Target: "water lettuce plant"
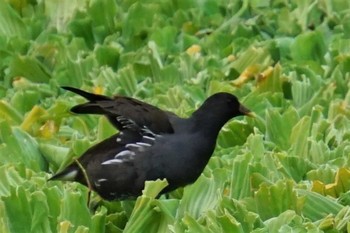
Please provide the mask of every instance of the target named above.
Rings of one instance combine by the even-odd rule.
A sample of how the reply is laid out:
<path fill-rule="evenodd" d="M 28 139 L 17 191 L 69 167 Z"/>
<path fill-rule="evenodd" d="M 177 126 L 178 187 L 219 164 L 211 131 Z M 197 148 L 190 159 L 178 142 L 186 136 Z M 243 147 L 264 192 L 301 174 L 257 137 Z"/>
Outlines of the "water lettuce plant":
<path fill-rule="evenodd" d="M 350 61 L 350 3 L 345 0 L 332 1 L 316 0 L 292 1 L 285 0 L 239 1 L 210 0 L 198 1 L 177 0 L 130 1 L 110 0 L 52 0 L 38 1 L 0 0 L 0 232 L 23 233 L 76 232 L 257 232 L 350 232 L 350 171 L 349 167 L 350 143 L 349 73 Z M 194 184 L 172 192 L 168 197 L 154 198 L 167 185 L 165 180 L 148 182 L 142 196 L 134 201 L 101 202 L 95 195 L 91 206 L 87 206 L 87 189 L 77 183 L 47 182 L 51 174 L 61 169 L 92 145 L 116 132 L 104 118 L 95 116 L 72 116 L 68 108 L 84 100 L 60 89 L 63 84 L 107 95 L 118 94 L 133 96 L 186 117 L 209 95 L 219 91 L 226 91 L 235 94 L 258 116 L 254 119 L 241 119 L 232 121 L 221 131 L 215 152 L 204 172 Z"/>

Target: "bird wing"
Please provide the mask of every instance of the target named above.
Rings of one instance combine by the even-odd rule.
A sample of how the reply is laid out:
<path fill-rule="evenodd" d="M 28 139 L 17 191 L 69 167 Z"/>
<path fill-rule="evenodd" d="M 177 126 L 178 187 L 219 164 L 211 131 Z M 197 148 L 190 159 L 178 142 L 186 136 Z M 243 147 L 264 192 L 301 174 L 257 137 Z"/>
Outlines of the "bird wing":
<path fill-rule="evenodd" d="M 153 146 L 157 137 L 162 137 L 159 135 L 155 134 L 148 129 L 147 128 L 143 128 L 140 132 L 141 133 L 141 137 L 137 140 L 128 143 L 124 145 L 123 149 L 121 150 L 111 158 L 102 162 L 101 165 L 107 165 L 125 163 L 133 162 L 133 161 L 137 155 L 141 153 L 146 151 Z M 119 138 L 122 140 L 124 139 Z M 117 140 L 118 142 L 118 137 Z"/>
<path fill-rule="evenodd" d="M 101 174 L 106 174 L 106 171 L 110 169 L 116 169 L 115 172 L 118 171 L 122 173 L 123 167 L 128 167 L 134 163 L 135 158 L 153 146 L 157 137 L 162 137 L 159 135 L 155 134 L 147 128 L 139 128 L 137 132 L 131 130 L 127 130 L 118 133 L 104 140 L 88 149 L 78 160 L 81 165 L 87 171 L 88 175 L 94 179 Z M 85 177 L 84 177 L 78 164 L 74 161 L 70 165 L 60 172 L 51 177 L 50 180 L 60 180 L 77 181 L 83 184 L 87 184 Z M 109 177 L 103 177 L 106 181 L 110 179 Z"/>
<path fill-rule="evenodd" d="M 140 136 L 128 141 L 128 143 L 124 142 L 123 134 L 118 136 L 115 140 L 121 146 L 111 154 L 102 160 L 96 161 L 99 164 L 88 166 L 87 171 L 92 178 L 93 182 L 93 187 L 104 199 L 122 199 L 126 197 L 139 196 L 143 187 L 147 171 L 138 169 L 141 165 L 139 163 L 148 162 L 143 159 L 146 157 L 151 156 L 151 149 L 158 137 L 162 137 L 162 136 L 155 134 L 147 128 L 143 128 L 139 130 Z M 128 129 L 124 132 L 130 132 Z"/>
<path fill-rule="evenodd" d="M 174 131 L 169 119 L 168 114 L 160 109 L 154 106 L 130 97 L 116 96 L 112 98 L 102 95 L 93 94 L 76 88 L 64 86 L 63 89 L 73 92 L 87 99 L 89 102 L 77 105 L 72 108 L 71 111 L 78 114 L 98 114 L 105 115 L 109 120 L 118 130 L 122 131 L 126 129 L 130 129 L 135 126 L 140 127 L 145 127 L 156 133 L 173 133 Z"/>

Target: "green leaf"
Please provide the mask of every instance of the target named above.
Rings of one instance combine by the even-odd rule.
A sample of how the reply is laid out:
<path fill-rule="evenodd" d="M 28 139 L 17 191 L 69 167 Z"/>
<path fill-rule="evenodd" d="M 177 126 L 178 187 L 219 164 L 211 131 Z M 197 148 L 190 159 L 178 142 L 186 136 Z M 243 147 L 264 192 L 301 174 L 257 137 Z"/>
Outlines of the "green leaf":
<path fill-rule="evenodd" d="M 12 128 L 4 122 L 0 122 L 0 129 L 1 127 L 0 136 L 0 142 L 5 143 L 6 147 L 3 147 L 3 150 L 8 150 L 2 159 L 1 163 L 8 162 L 23 163 L 29 168 L 38 171 L 42 170 L 46 170 L 47 163 L 42 156 L 39 150 L 38 145 L 35 139 L 25 132 L 20 129 L 16 127 Z"/>
<path fill-rule="evenodd" d="M 147 37 L 148 32 L 154 20 L 154 17 L 158 15 L 159 6 L 156 4 L 151 4 L 136 2 L 129 7 L 122 27 L 123 35 L 124 40 L 130 41 L 128 49 L 132 49 L 136 47 L 135 45 L 139 45 L 142 41 L 142 38 L 146 36 Z"/>
<path fill-rule="evenodd" d="M 295 108 L 291 107 L 290 107 L 282 114 L 281 115 L 277 109 L 275 109 L 267 110 L 266 121 L 267 126 L 266 131 L 266 137 L 273 142 L 282 149 L 289 149 L 290 145 L 290 137 L 292 130 L 292 129 L 298 121 L 299 117 L 297 112 Z"/>
<path fill-rule="evenodd" d="M 14 107 L 10 105 L 6 102 L 2 100 L 0 102 L 0 117 L 8 122 L 10 123 L 8 124 L 14 125 L 12 124 L 18 125 L 22 122 L 23 118 L 23 117 Z"/>
<path fill-rule="evenodd" d="M 38 103 L 41 97 L 39 92 L 29 90 L 27 91 L 17 91 L 14 95 L 11 100 L 11 105 L 16 109 L 22 113 L 23 115 L 27 112 L 34 107 L 34 105 Z"/>
<path fill-rule="evenodd" d="M 48 217 L 49 215 L 49 210 L 47 201 L 46 196 L 43 192 L 37 191 L 31 195 L 31 204 L 33 213 L 31 229 L 29 230 L 32 232 L 36 232 L 40 233 L 40 232 L 44 233 L 52 231 L 51 230 L 50 222 Z"/>
<path fill-rule="evenodd" d="M 271 63 L 270 56 L 269 58 L 268 50 L 265 48 L 261 48 L 253 47 L 245 51 L 232 63 L 232 67 L 240 73 L 241 73 L 246 69 L 250 67 L 257 66 L 257 71 L 261 70 Z"/>
<path fill-rule="evenodd" d="M 249 179 L 250 179 L 248 175 L 246 175 L 250 173 L 250 169 L 249 164 L 251 163 L 252 157 L 253 159 L 252 154 L 249 153 L 236 157 L 232 165 L 230 180 L 229 179 L 230 185 L 230 192 L 229 196 L 232 198 L 236 199 L 240 199 L 249 196 L 250 196 L 251 189 L 250 191 Z"/>
<path fill-rule="evenodd" d="M 28 56 L 18 56 L 14 57 L 9 66 L 9 77 L 13 78 L 16 77 L 23 77 L 33 82 L 41 82 L 46 83 L 50 81 L 51 75 L 48 69 L 41 63 L 38 60 Z"/>
<path fill-rule="evenodd" d="M 0 1 L 0 37 L 21 37 L 29 39 L 29 34 L 28 29 L 25 24 L 21 18 L 17 13 L 8 3 L 4 1 Z"/>
<path fill-rule="evenodd" d="M 316 221 L 326 217 L 327 215 L 332 214 L 337 214 L 343 207 L 342 205 L 338 204 L 336 200 L 328 197 L 323 196 L 317 193 L 306 190 L 298 189 L 297 191 L 299 195 L 303 195 L 305 199 L 305 203 L 302 210 L 303 215 L 313 221 Z"/>
<path fill-rule="evenodd" d="M 59 216 L 58 217 L 58 221 L 62 223 L 63 222 L 67 221 L 71 224 L 72 224 L 73 229 L 77 229 L 80 226 L 90 227 L 91 223 L 91 217 L 90 212 L 87 206 L 87 193 L 85 192 L 83 193 L 75 191 L 77 190 L 73 190 L 65 189 L 63 195 L 63 202 L 61 202 L 61 211 Z"/>
<path fill-rule="evenodd" d="M 201 215 L 205 215 L 207 211 L 214 208 L 218 205 L 221 195 L 223 191 L 223 185 L 225 181 L 226 173 L 223 169 L 218 169 L 213 172 L 211 177 L 206 177 L 203 175 L 200 176 L 195 183 L 190 186 L 186 187 L 177 212 L 177 218 L 181 218 L 187 214 L 192 217 L 198 219 Z M 191 194 L 196 193 L 196 196 Z"/>
<path fill-rule="evenodd" d="M 121 94 L 124 94 L 128 96 L 133 96 L 133 93 L 135 93 L 137 88 L 137 81 L 135 73 L 132 67 L 130 65 L 119 70 L 118 74 L 117 75 L 117 82 L 120 87 L 123 91 Z"/>
<path fill-rule="evenodd" d="M 166 26 L 166 27 L 154 30 L 150 37 L 150 40 L 154 41 L 161 50 L 163 52 L 172 52 L 175 50 L 174 43 L 176 42 L 176 38 L 178 31 L 179 30 L 175 27 L 171 26 Z"/>
<path fill-rule="evenodd" d="M 130 232 L 168 232 L 168 225 L 173 222 L 176 209 L 178 202 L 177 200 L 154 200 L 159 193 L 168 183 L 164 180 L 157 180 L 155 181 L 147 181 L 142 196 L 138 197 L 135 206 L 131 215 L 125 227 L 123 232 L 127 233 Z"/>
<path fill-rule="evenodd" d="M 55 145 L 51 142 L 40 142 L 39 145 L 39 149 L 44 158 L 46 159 L 51 166 L 53 166 L 55 171 L 60 167 L 63 161 L 65 161 L 69 152 L 69 148 L 56 145 Z"/>
<path fill-rule="evenodd" d="M 217 212 L 214 217 L 219 218 L 216 220 L 220 223 L 224 220 L 225 222 L 219 224 L 224 227 L 229 229 L 231 227 L 238 232 L 252 232 L 252 230 L 258 227 L 263 225 L 261 220 L 258 214 L 254 212 L 248 211 L 246 207 L 246 203 L 230 198 L 224 197 L 221 203 Z M 224 226 L 228 224 L 230 226 Z"/>
<path fill-rule="evenodd" d="M 120 53 L 119 48 L 118 48 L 111 46 L 107 46 L 103 45 L 105 46 L 98 46 L 96 49 L 96 58 L 100 66 L 106 65 L 111 67 L 115 70 L 117 69 Z"/>
<path fill-rule="evenodd" d="M 258 82 L 257 92 L 264 92 L 268 91 L 273 92 L 282 92 L 283 88 L 284 81 L 284 77 L 282 75 L 282 68 L 280 64 L 278 64 L 271 70 L 268 69 L 260 75 Z"/>
<path fill-rule="evenodd" d="M 196 232 L 209 233 L 211 232 L 207 227 L 203 226 L 198 222 L 197 223 L 196 218 L 193 217 L 187 214 L 182 219 L 184 225 L 188 228 L 187 232 Z M 185 232 L 184 230 L 183 232 Z"/>
<path fill-rule="evenodd" d="M 150 198 L 155 199 L 158 195 L 168 184 L 168 182 L 164 179 L 165 180 L 161 180 L 157 179 L 156 181 L 146 181 L 145 183 L 145 187 L 142 193 L 143 193 L 143 195 Z"/>
<path fill-rule="evenodd" d="M 96 59 L 93 56 L 81 57 L 81 55 L 77 57 L 79 58 L 73 59 L 69 57 L 67 58 L 64 64 L 64 69 L 59 72 L 55 78 L 56 78 L 58 83 L 63 86 L 66 85 L 71 86 L 75 86 L 79 87 L 82 85 L 83 81 L 90 81 L 90 75 L 93 69 L 98 63 Z M 77 49 L 75 45 L 73 49 Z"/>
<path fill-rule="evenodd" d="M 245 142 L 248 136 L 252 133 L 252 129 L 251 126 L 243 122 L 233 121 L 223 128 L 220 133 L 218 140 L 218 145 L 225 148 L 230 147 L 232 147 L 238 145 L 243 145 Z"/>
<path fill-rule="evenodd" d="M 83 10 L 86 8 L 85 4 L 81 4 L 78 0 L 64 0 L 60 1 L 48 0 L 45 4 L 45 12 L 48 16 L 50 19 L 50 25 L 51 27 L 55 27 L 57 31 L 61 32 L 65 32 L 67 30 L 67 26 L 68 22 L 72 19 L 74 15 L 77 10 Z"/>
<path fill-rule="evenodd" d="M 290 137 L 291 153 L 291 155 L 298 156 L 304 156 L 308 151 L 308 139 L 310 135 L 311 122 L 310 118 L 306 116 L 306 117 L 301 118 L 299 122 L 292 128 L 292 131 Z"/>
<path fill-rule="evenodd" d="M 95 41 L 99 42 L 101 43 L 106 36 L 112 33 L 115 29 L 115 16 L 117 15 L 118 11 L 118 7 L 117 2 L 116 2 L 112 0 L 104 0 L 100 1 L 91 1 L 88 10 L 89 17 L 92 19 L 92 24 L 94 35 Z"/>
<path fill-rule="evenodd" d="M 308 232 L 309 230 L 313 230 L 313 232 L 318 232 L 316 226 L 309 223 L 310 224 L 303 224 L 302 218 L 293 211 L 291 210 L 287 210 L 275 218 L 271 218 L 270 220 L 266 221 L 266 228 L 267 228 L 269 232 L 277 232 L 281 231 L 286 232 L 291 232 L 295 231 L 302 232 Z"/>
<path fill-rule="evenodd" d="M 326 44 L 324 40 L 324 35 L 319 31 L 310 31 L 297 36 L 294 42 L 291 46 L 291 55 L 294 60 L 300 62 L 312 60 L 310 61 L 317 61 L 321 63 L 322 64 L 324 60 L 324 57 L 326 49 Z"/>
<path fill-rule="evenodd" d="M 283 181 L 281 180 L 274 185 L 262 184 L 257 192 L 255 197 L 256 203 L 257 212 L 262 220 L 267 220 L 273 216 L 277 216 L 287 210 L 294 210 L 298 215 L 301 211 L 304 203 L 304 199 L 297 196 L 297 192 L 293 187 L 293 182 L 290 180 Z"/>
<path fill-rule="evenodd" d="M 91 220 L 91 226 L 89 230 L 89 231 L 94 232 L 104 233 L 105 232 L 106 222 L 107 209 L 103 207 L 98 211 L 100 212 L 95 213 Z"/>
<path fill-rule="evenodd" d="M 5 164 L 0 167 L 1 182 L 0 191 L 0 197 L 5 196 L 9 196 L 11 191 L 13 187 L 17 187 L 21 185 L 24 181 L 23 173 L 25 173 L 25 169 L 22 165 L 22 167 L 19 166 L 15 167 L 14 166 L 9 164 Z"/>
<path fill-rule="evenodd" d="M 1 198 L 4 204 L 6 211 L 7 220 L 10 228 L 13 232 L 31 232 L 32 222 L 32 217 L 33 217 L 30 205 L 30 199 L 28 193 L 22 185 L 16 188 L 12 187 L 10 192 L 10 196 L 4 197 Z"/>
<path fill-rule="evenodd" d="M 295 180 L 297 182 L 301 182 L 299 181 L 303 180 L 308 171 L 315 167 L 314 165 L 307 160 L 299 157 L 285 156 L 285 154 L 278 154 L 279 160 L 282 166 L 279 170 L 283 173 L 285 177 L 291 178 Z"/>

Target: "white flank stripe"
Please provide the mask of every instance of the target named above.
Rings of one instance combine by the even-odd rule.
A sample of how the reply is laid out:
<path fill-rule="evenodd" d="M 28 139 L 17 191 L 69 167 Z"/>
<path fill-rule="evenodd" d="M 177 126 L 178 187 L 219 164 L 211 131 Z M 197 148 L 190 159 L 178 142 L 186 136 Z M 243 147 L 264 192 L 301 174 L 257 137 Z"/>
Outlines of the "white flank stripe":
<path fill-rule="evenodd" d="M 144 146 L 149 147 L 153 145 L 147 143 L 141 142 L 137 142 L 136 144 L 142 146 Z"/>
<path fill-rule="evenodd" d="M 136 148 L 141 148 L 142 146 L 132 143 L 128 144 L 125 145 L 125 147 L 128 148 L 132 147 L 131 148 L 133 147 Z"/>
<path fill-rule="evenodd" d="M 128 150 L 126 150 L 119 152 L 115 157 L 116 160 L 118 157 L 129 156 L 134 156 L 135 154 L 135 153 Z"/>
<path fill-rule="evenodd" d="M 142 137 L 145 139 L 155 141 L 155 138 L 154 137 L 144 136 Z"/>
<path fill-rule="evenodd" d="M 110 159 L 112 160 L 108 160 L 100 164 L 103 165 L 109 165 L 114 164 L 123 163 L 123 160 L 117 159 Z"/>

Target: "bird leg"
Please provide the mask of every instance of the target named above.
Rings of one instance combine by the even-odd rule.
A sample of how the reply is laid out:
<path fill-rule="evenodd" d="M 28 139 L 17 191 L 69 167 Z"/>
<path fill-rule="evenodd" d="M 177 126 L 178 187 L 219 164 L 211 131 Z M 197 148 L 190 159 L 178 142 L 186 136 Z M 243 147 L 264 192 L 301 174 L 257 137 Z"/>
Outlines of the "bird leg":
<path fill-rule="evenodd" d="M 74 159 L 77 164 L 81 170 L 86 181 L 88 188 L 89 192 L 88 190 L 87 204 L 89 207 L 90 202 L 92 187 L 88 177 L 87 173 L 85 169 L 78 160 L 79 159 Z"/>

